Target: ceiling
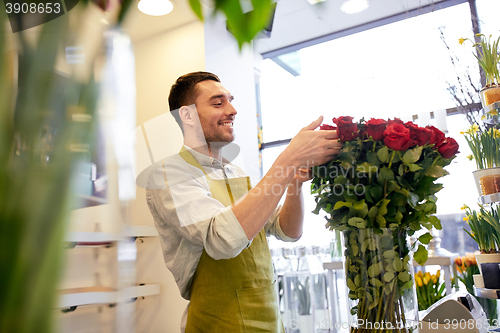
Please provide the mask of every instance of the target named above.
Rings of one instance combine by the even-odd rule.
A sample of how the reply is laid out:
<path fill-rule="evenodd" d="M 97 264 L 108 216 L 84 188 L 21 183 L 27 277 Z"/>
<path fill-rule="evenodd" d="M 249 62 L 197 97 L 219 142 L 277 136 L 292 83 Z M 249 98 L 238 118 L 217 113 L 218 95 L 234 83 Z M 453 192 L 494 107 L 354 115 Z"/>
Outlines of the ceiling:
<path fill-rule="evenodd" d="M 325 40 L 332 39 L 331 34 L 339 35 L 352 33 L 355 27 L 379 20 L 386 21 L 394 19 L 394 15 L 407 16 L 414 16 L 423 10 L 421 8 L 428 6 L 428 9 L 436 9 L 443 6 L 447 6 L 467 1 L 465 0 L 370 0 L 370 7 L 365 11 L 355 14 L 347 14 L 340 11 L 341 4 L 346 0 L 329 0 L 312 6 L 307 0 L 278 0 L 271 37 L 266 39 L 258 39 L 255 43 L 256 52 L 264 53 L 276 50 L 324 36 Z M 137 9 L 138 0 L 136 0 L 124 26 L 128 31 L 133 41 L 137 42 L 155 35 L 195 21 L 196 17 L 191 10 L 187 0 L 170 0 L 175 4 L 172 12 L 166 16 L 156 17 L 145 15 Z M 202 0 L 206 4 L 208 0 Z"/>

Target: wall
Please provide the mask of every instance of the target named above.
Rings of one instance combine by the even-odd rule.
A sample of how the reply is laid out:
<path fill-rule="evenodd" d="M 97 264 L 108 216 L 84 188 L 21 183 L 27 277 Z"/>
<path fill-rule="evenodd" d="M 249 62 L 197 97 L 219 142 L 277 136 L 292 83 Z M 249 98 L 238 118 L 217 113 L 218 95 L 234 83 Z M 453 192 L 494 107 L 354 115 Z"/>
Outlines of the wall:
<path fill-rule="evenodd" d="M 204 70 L 205 66 L 204 55 L 203 25 L 197 21 L 134 43 L 134 49 L 136 60 L 137 108 L 137 127 L 144 124 L 155 125 L 155 118 L 169 111 L 168 104 L 168 95 L 170 87 L 180 75 L 193 71 Z M 161 283 L 161 295 L 149 297 L 137 302 L 136 333 L 170 333 L 180 332 L 180 319 L 187 302 L 181 298 L 178 289 L 170 272 L 165 267 L 159 243 L 157 238 L 152 238 L 138 244 L 137 271 L 137 283 Z M 134 225 L 153 225 L 153 220 L 145 201 L 145 190 L 137 186 L 137 197 L 129 210 L 131 218 L 130 223 Z M 182 139 L 182 135 L 172 116 L 163 117 L 165 122 L 166 148 L 165 154 L 178 152 Z"/>
<path fill-rule="evenodd" d="M 205 23 L 205 67 L 207 71 L 212 72 L 218 75 L 222 83 L 235 97 L 233 104 L 238 113 L 234 122 L 235 142 L 240 148 L 240 155 L 233 161 L 245 170 L 251 176 L 253 186 L 260 180 L 259 155 L 257 139 L 258 128 L 256 115 L 257 111 L 255 87 L 254 56 L 252 47 L 247 46 L 240 52 L 236 41 L 226 29 L 225 19 L 217 18 L 216 20 Z"/>
<path fill-rule="evenodd" d="M 167 100 L 170 87 L 179 76 L 192 71 L 205 70 L 217 74 L 226 88 L 235 96 L 234 105 L 238 112 L 235 123 L 236 143 L 242 150 L 234 162 L 246 170 L 250 175 L 254 184 L 260 179 L 260 170 L 258 165 L 257 128 L 254 70 L 252 49 L 247 47 L 241 55 L 233 38 L 225 29 L 225 23 L 222 19 L 203 24 L 195 22 L 147 39 L 135 43 L 137 95 L 137 126 L 144 125 L 148 134 L 151 128 L 158 130 L 160 125 L 166 128 L 161 140 L 169 143 L 162 154 L 166 156 L 177 152 L 182 141 L 182 134 L 171 116 L 156 118 L 169 110 Z M 146 298 L 137 302 L 136 332 L 147 333 L 179 332 L 180 319 L 186 304 L 181 297 L 170 272 L 165 268 L 158 241 L 155 237 L 138 244 L 137 279 L 138 283 L 161 283 L 161 295 Z M 145 201 L 144 189 L 137 187 L 137 200 L 130 206 L 131 225 L 153 225 L 153 221 Z"/>

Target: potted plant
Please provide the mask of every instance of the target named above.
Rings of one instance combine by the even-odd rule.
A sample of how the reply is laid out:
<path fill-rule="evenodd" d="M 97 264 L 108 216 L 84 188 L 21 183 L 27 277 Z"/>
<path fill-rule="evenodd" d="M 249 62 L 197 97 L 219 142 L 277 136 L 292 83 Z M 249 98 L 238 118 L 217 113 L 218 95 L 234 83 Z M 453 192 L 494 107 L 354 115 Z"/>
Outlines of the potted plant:
<path fill-rule="evenodd" d="M 481 271 L 481 264 L 486 263 L 500 263 L 500 227 L 499 212 L 497 207 L 493 206 L 488 209 L 481 205 L 479 211 L 470 209 L 467 205 L 463 205 L 461 209 L 465 210 L 466 215 L 464 218 L 471 230 L 470 232 L 464 229 L 467 234 L 478 244 L 480 254 L 476 254 L 476 258 L 479 268 L 480 273 Z"/>
<path fill-rule="evenodd" d="M 498 54 L 498 44 L 500 40 L 500 37 L 495 40 L 491 41 L 491 35 L 487 38 L 482 34 L 477 34 L 475 35 L 481 38 L 479 43 L 473 43 L 473 47 L 476 48 L 477 53 L 473 53 L 485 74 L 486 80 L 486 85 L 480 92 L 481 96 L 481 100 L 483 107 L 494 103 L 500 100 L 500 76 L 498 68 L 498 64 L 500 60 L 500 56 Z M 458 42 L 462 45 L 466 40 L 473 41 L 467 38 L 460 38 Z"/>
<path fill-rule="evenodd" d="M 479 195 L 488 195 L 500 192 L 500 131 L 495 128 L 491 128 L 485 131 L 480 131 L 478 125 L 473 125 L 464 132 L 461 132 L 464 136 L 473 154 L 468 156 L 469 160 L 474 160 L 478 170 L 474 171 L 473 174 Z"/>
<path fill-rule="evenodd" d="M 448 138 L 434 126 L 423 128 L 411 122 L 404 123 L 398 119 L 389 120 L 377 119 L 355 123 L 347 116 L 332 119 L 337 126 L 340 139 L 344 145 L 337 157 L 326 164 L 312 168 L 313 174 L 312 189 L 317 205 L 314 213 L 318 214 L 320 210 L 326 211 L 327 229 L 343 231 L 344 263 L 349 302 L 351 332 L 411 332 L 418 323 L 418 306 L 412 270 L 412 247 L 406 239 L 422 228 L 429 230 L 433 227 L 441 229 L 439 219 L 433 215 L 436 211 L 436 194 L 443 186 L 434 182 L 448 173 L 443 168 L 450 163 L 458 151 L 458 145 L 454 139 Z M 416 261 L 422 265 L 427 259 L 427 250 L 420 244 L 414 255 Z M 425 233 L 418 238 L 422 244 L 428 244 L 432 237 L 431 233 Z M 336 129 L 329 125 L 323 125 L 321 129 Z"/>
<path fill-rule="evenodd" d="M 436 274 L 431 275 L 428 271 L 424 274 L 421 270 L 415 276 L 416 289 L 417 291 L 418 307 L 419 311 L 426 310 L 433 304 L 445 297 L 445 283 L 440 281 L 441 270 L 438 270 Z"/>
<path fill-rule="evenodd" d="M 478 263 L 474 254 L 468 254 L 463 257 L 457 257 L 455 260 L 455 266 L 457 270 L 457 274 L 456 276 L 465 286 L 468 292 L 476 298 L 481 305 L 487 316 L 490 325 L 495 326 L 497 321 L 498 316 L 497 309 L 497 301 L 492 299 L 482 298 L 484 297 L 478 297 L 474 295 L 474 282 L 475 276 L 479 275 L 479 270 Z"/>

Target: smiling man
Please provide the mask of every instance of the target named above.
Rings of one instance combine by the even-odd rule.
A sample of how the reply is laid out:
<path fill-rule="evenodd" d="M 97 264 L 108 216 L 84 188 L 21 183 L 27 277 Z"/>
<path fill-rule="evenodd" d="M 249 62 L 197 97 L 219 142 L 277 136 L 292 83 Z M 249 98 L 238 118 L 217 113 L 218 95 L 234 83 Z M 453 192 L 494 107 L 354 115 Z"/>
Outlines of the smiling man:
<path fill-rule="evenodd" d="M 310 179 L 309 167 L 322 164 L 332 159 L 341 148 L 336 131 L 314 131 L 322 122 L 322 117 L 300 130 L 260 182 L 252 188 L 248 177 L 243 170 L 222 158 L 221 149 L 234 140 L 233 126 L 237 113 L 232 104 L 233 97 L 216 75 L 205 72 L 195 72 L 179 77 L 171 89 L 169 97 L 170 110 L 183 132 L 184 144 L 179 154 L 158 162 L 149 178 L 146 192 L 147 202 L 160 235 L 160 240 L 166 265 L 173 275 L 183 298 L 190 300 L 181 324 L 182 332 L 284 332 L 278 308 L 273 269 L 266 236 L 271 235 L 283 241 L 295 241 L 302 235 L 303 213 L 302 183 Z M 286 198 L 282 207 L 277 205 L 286 192 Z"/>

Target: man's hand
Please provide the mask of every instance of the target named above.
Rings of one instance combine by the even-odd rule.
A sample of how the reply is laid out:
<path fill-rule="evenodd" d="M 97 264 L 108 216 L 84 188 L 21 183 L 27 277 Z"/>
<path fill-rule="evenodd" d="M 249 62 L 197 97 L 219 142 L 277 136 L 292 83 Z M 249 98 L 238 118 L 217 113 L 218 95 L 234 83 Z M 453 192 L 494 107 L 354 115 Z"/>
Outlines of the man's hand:
<path fill-rule="evenodd" d="M 320 116 L 318 119 L 305 127 L 293 138 L 284 153 L 288 155 L 291 159 L 295 161 L 296 166 L 301 167 L 309 168 L 313 166 L 320 165 L 333 159 L 339 152 L 343 145 L 338 140 L 338 134 L 336 130 L 328 130 L 314 131 L 321 123 L 324 117 Z"/>

